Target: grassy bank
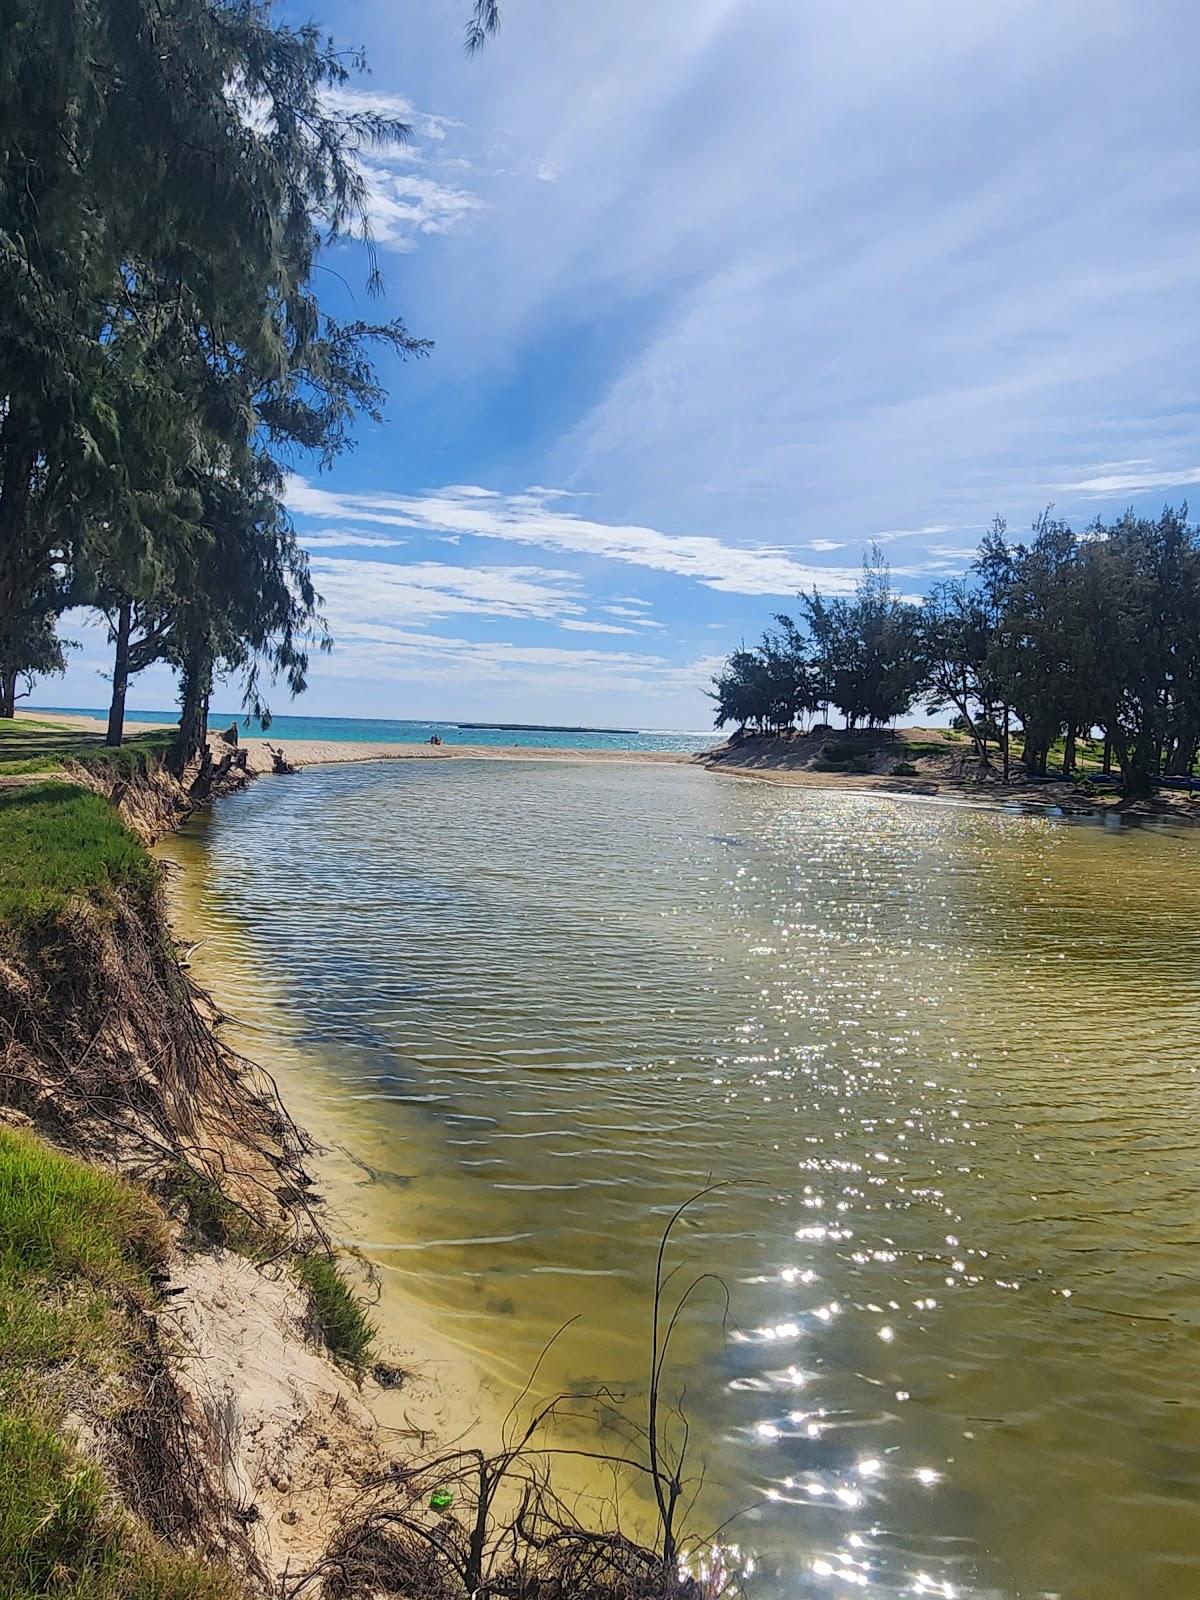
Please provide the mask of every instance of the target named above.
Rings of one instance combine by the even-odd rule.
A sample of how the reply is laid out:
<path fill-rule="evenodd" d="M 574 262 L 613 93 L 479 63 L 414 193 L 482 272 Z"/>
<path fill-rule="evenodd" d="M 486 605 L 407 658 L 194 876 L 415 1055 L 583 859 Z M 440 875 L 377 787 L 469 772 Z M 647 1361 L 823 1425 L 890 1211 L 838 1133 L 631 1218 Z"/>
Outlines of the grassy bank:
<path fill-rule="evenodd" d="M 100 795 L 62 781 L 49 780 L 0 792 L 0 925 L 23 925 L 60 914 L 74 898 L 100 904 L 118 888 L 151 893 L 158 880 L 158 870 L 141 845 L 123 824 L 111 804 Z"/>
<path fill-rule="evenodd" d="M 187 1123 L 203 1085 L 180 1056 L 181 1039 L 216 1057 L 224 1091 L 252 1124 L 262 1093 L 228 1068 L 178 972 L 159 894 L 160 870 L 105 797 L 63 779 L 50 777 L 0 791 L 0 957 L 6 980 L 0 1065 L 0 1600 L 234 1600 L 263 1586 L 193 1553 L 205 1545 L 200 1491 L 190 1481 L 188 1424 L 162 1397 L 176 1394 L 158 1322 L 169 1278 L 189 1252 L 233 1249 L 294 1279 L 301 1321 L 347 1370 L 363 1371 L 374 1333 L 362 1303 L 302 1216 L 288 1228 L 286 1204 L 263 1191 L 274 1215 L 257 1217 L 222 1187 L 224 1166 L 202 1172 L 180 1159 L 162 1160 L 162 1109 L 148 1143 L 138 1119 L 163 1083 L 161 1102 Z M 106 1155 L 89 1145 L 73 1095 L 84 1092 L 113 1133 Z M 162 982 L 149 1006 L 154 1034 L 130 1010 L 158 963 Z M 213 1524 L 228 1516 L 222 1503 L 213 1508 Z M 115 1169 L 117 1155 L 139 1181 Z"/>
<path fill-rule="evenodd" d="M 127 738 L 118 749 L 105 745 L 103 734 L 49 721 L 0 718 L 0 777 L 32 776 L 61 772 L 73 763 L 82 762 L 94 767 L 101 767 L 117 776 L 129 777 L 145 769 L 147 763 L 161 759 L 174 739 L 172 730 L 153 729 Z"/>
<path fill-rule="evenodd" d="M 142 1319 L 153 1302 L 152 1274 L 165 1263 L 170 1244 L 166 1219 L 143 1190 L 44 1145 L 34 1134 L 0 1127 L 0 1600 L 46 1596 L 48 1600 L 233 1600 L 238 1588 L 228 1574 L 170 1550 L 114 1503 L 104 1474 L 83 1456 L 72 1440 L 72 1416 L 82 1392 L 118 1396 L 146 1339 Z"/>

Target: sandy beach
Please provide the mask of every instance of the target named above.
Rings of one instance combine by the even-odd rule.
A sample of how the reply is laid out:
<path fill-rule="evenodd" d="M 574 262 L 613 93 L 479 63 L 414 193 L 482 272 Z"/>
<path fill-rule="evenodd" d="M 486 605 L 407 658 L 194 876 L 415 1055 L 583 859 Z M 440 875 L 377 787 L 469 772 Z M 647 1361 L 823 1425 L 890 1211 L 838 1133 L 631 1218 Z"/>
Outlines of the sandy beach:
<path fill-rule="evenodd" d="M 739 747 L 726 745 L 702 752 L 664 752 L 444 743 L 440 746 L 402 743 L 273 739 L 257 735 L 243 737 L 239 724 L 239 747 L 247 752 L 247 770 L 256 777 L 274 772 L 272 748 L 279 749 L 296 768 L 348 763 L 470 760 L 602 764 L 620 763 L 694 765 L 716 776 L 801 788 L 860 792 L 889 797 L 1083 816 L 1112 812 L 1131 818 L 1197 823 L 1199 807 L 1186 792 L 1165 790 L 1138 801 L 1124 801 L 1118 789 L 1086 796 L 1071 782 L 1013 783 L 979 782 L 965 775 L 969 749 L 939 728 L 900 729 L 896 738 L 920 738 L 924 747 L 917 777 L 898 776 L 892 770 L 897 754 L 885 747 L 872 751 L 869 771 L 823 770 L 818 758 L 823 736 L 747 740 Z M 19 720 L 51 722 L 99 738 L 106 732 L 106 721 L 100 716 L 19 710 Z M 125 722 L 125 738 L 175 726 L 171 723 Z M 228 751 L 217 730 L 209 730 L 214 760 Z M 854 736 L 834 733 L 835 740 Z M 23 784 L 26 777 L 6 781 Z"/>
<path fill-rule="evenodd" d="M 548 747 L 481 745 L 455 742 L 434 746 L 426 744 L 275 739 L 258 735 L 244 736 L 239 724 L 238 746 L 247 752 L 247 770 L 256 775 L 273 772 L 272 747 L 282 750 L 287 760 L 299 768 L 340 763 L 403 760 L 450 760 L 454 759 L 660 763 L 687 764 L 696 759 L 688 751 L 672 752 L 583 749 Z M 104 736 L 108 724 L 100 716 L 19 710 L 18 720 L 50 722 L 88 734 Z M 171 729 L 174 723 L 125 722 L 126 740 L 151 731 Z M 210 741 L 216 758 L 225 750 L 217 729 L 210 729 Z"/>

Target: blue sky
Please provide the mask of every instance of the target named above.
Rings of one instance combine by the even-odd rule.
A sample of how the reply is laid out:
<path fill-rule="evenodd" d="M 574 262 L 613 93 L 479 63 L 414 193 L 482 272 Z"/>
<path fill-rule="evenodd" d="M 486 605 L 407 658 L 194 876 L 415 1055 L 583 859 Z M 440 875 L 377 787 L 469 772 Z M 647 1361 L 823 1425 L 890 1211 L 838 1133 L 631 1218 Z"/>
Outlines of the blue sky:
<path fill-rule="evenodd" d="M 708 726 L 704 689 L 719 657 L 807 586 L 852 587 L 866 541 L 881 539 L 902 593 L 961 570 L 994 512 L 1021 529 L 1047 501 L 1072 519 L 1181 499 L 1200 479 L 1200 130 L 1194 86 L 1200 11 L 1166 0 L 626 0 L 507 0 L 501 35 L 474 61 L 459 46 L 467 0 L 316 0 L 292 18 L 314 16 L 343 43 L 365 45 L 373 70 L 353 91 L 407 115 L 413 143 L 371 161 L 372 207 L 389 308 L 436 344 L 428 361 L 388 369 L 389 417 L 327 474 L 298 461 L 289 494 L 339 646 L 316 664 L 300 713 Z M 104 634 L 85 629 L 67 683 L 40 686 L 40 701 L 97 705 L 106 699 Z M 342 245 L 328 257 L 330 307 L 369 316 L 361 246 Z M 153 709 L 174 703 L 169 675 L 156 669 L 137 680 L 130 704 Z"/>

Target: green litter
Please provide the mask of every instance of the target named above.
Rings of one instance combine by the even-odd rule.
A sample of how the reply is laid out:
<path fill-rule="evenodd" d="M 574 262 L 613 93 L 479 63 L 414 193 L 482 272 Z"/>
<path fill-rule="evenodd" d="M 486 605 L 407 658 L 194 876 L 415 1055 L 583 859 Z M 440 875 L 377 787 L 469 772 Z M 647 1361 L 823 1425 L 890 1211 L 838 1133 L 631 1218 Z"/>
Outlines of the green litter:
<path fill-rule="evenodd" d="M 452 1507 L 454 1502 L 454 1495 L 450 1490 L 440 1489 L 433 1492 L 429 1501 L 431 1509 L 439 1511 L 446 1510 Z"/>

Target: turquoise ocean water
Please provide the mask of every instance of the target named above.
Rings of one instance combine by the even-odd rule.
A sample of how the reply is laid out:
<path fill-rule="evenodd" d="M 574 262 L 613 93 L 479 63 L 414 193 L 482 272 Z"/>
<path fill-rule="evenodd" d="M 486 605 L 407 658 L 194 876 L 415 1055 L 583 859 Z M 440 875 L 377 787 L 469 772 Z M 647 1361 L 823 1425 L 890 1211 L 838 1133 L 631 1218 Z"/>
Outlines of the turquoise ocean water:
<path fill-rule="evenodd" d="M 702 750 L 719 742 L 719 735 L 704 731 L 581 730 L 482 728 L 450 721 L 427 721 L 293 716 L 274 716 L 266 736 L 273 739 L 373 743 L 426 744 L 435 732 L 446 745 L 461 744 L 513 747 L 664 752 Z M 151 723 L 174 722 L 179 714 L 174 710 L 126 712 L 126 721 Z M 47 716 L 57 712 L 104 717 L 107 711 L 94 708 L 42 707 L 29 709 Z M 213 712 L 209 724 L 215 729 L 241 719 L 233 712 Z M 260 730 L 253 725 L 245 731 L 251 736 L 259 736 Z"/>

